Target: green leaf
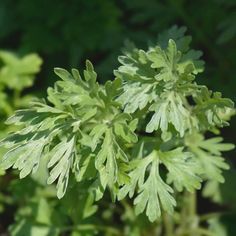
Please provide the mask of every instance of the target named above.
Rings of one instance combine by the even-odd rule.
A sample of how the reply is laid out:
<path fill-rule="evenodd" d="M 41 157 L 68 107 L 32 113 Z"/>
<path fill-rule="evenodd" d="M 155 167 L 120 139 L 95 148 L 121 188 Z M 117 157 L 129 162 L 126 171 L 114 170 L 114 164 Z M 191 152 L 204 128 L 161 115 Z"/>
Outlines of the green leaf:
<path fill-rule="evenodd" d="M 155 112 L 151 119 L 149 123 L 147 124 L 146 131 L 150 133 L 160 128 L 163 132 L 167 131 L 169 123 L 171 123 L 180 134 L 180 136 L 183 136 L 186 130 L 189 129 L 191 130 L 193 125 L 195 125 L 195 122 L 193 117 L 191 117 L 190 111 L 184 105 L 184 98 L 177 93 L 172 92 L 167 94 L 168 95 L 163 94 L 163 98 L 152 105 L 149 109 L 150 111 L 154 111 Z"/>
<path fill-rule="evenodd" d="M 196 189 L 200 189 L 201 185 L 201 179 L 198 175 L 198 173 L 200 173 L 198 162 L 195 161 L 191 153 L 189 152 L 184 152 L 182 146 L 171 151 L 165 152 L 160 153 L 160 158 L 161 162 L 165 165 L 168 170 L 167 181 L 169 183 L 173 183 L 175 187 L 178 191 L 182 191 L 184 187 L 185 188 L 190 192 L 192 192 Z"/>
<path fill-rule="evenodd" d="M 58 179 L 57 186 L 57 195 L 59 199 L 63 197 L 65 193 L 68 184 L 70 169 L 72 165 L 75 152 L 74 148 L 75 146 L 75 137 L 70 138 L 72 139 L 60 143 L 51 150 L 48 154 L 50 156 L 50 160 L 48 164 L 48 168 L 49 168 L 53 167 L 50 173 L 48 180 L 48 184 L 52 184 L 56 179 Z"/>
<path fill-rule="evenodd" d="M 13 168 L 21 170 L 20 171 L 20 178 L 24 178 L 25 177 L 32 172 L 33 174 L 37 171 L 39 164 L 40 159 L 46 140 L 44 139 L 39 139 L 39 140 L 28 142 L 28 143 L 24 145 L 18 146 L 16 148 L 12 149 L 5 154 L 1 161 L 1 168 L 6 169 L 11 168 L 9 167 L 13 166 Z"/>
<path fill-rule="evenodd" d="M 150 221 L 152 222 L 159 218 L 161 214 L 161 209 L 171 214 L 176 203 L 171 193 L 173 193 L 173 189 L 163 181 L 159 174 L 160 155 L 158 151 L 154 151 L 146 157 L 140 160 L 135 161 L 134 165 L 134 169 L 129 173 L 130 179 L 130 184 L 127 184 L 122 187 L 118 195 L 118 199 L 124 198 L 128 193 L 131 198 L 133 196 L 137 185 L 138 187 L 138 196 L 134 200 L 135 210 L 136 214 L 141 214 L 144 210 Z M 149 165 L 151 167 L 146 177 L 146 175 Z"/>
<path fill-rule="evenodd" d="M 234 145 L 225 143 L 221 143 L 222 139 L 221 137 L 218 137 L 204 140 L 204 138 L 201 134 L 195 133 L 192 134 L 187 136 L 186 135 L 185 142 L 186 145 L 189 149 L 195 156 L 199 162 L 201 166 L 203 178 L 209 180 L 215 180 L 223 184 L 224 180 L 224 179 L 222 175 L 222 170 L 227 169 L 229 169 L 229 165 L 225 162 L 224 158 L 221 156 L 221 152 L 230 150 L 234 148 Z"/>
<path fill-rule="evenodd" d="M 119 167 L 119 163 L 118 161 L 124 162 L 128 161 L 128 157 L 127 156 L 123 151 L 115 139 L 114 135 L 111 129 L 107 129 L 105 135 L 103 142 L 101 146 L 101 150 L 99 151 L 95 161 L 95 165 L 96 169 L 100 172 L 100 177 L 104 174 L 103 170 L 101 173 L 101 169 L 102 171 L 104 166 L 105 167 L 106 177 L 107 175 L 108 183 L 109 187 L 112 187 L 118 180 L 118 172 L 120 171 Z"/>
<path fill-rule="evenodd" d="M 201 88 L 193 98 L 196 103 L 196 105 L 194 108 L 194 112 L 197 116 L 201 124 L 205 129 L 209 127 L 207 126 L 220 127 L 227 126 L 228 124 L 227 119 L 223 118 L 225 117 L 220 114 L 228 112 L 227 111 L 227 109 L 233 109 L 234 105 L 234 104 L 231 100 L 226 98 L 222 98 L 222 97 L 221 93 L 217 92 L 213 92 L 209 90 L 204 86 L 201 87 Z"/>
<path fill-rule="evenodd" d="M 182 51 L 185 52 L 189 50 L 189 45 L 191 41 L 191 36 L 185 34 L 187 30 L 187 28 L 183 26 L 181 28 L 175 25 L 162 32 L 158 35 L 158 39 L 157 43 L 163 48 L 166 48 L 168 45 L 168 41 L 169 39 L 173 39 L 176 43 L 177 47 L 178 48 Z"/>
<path fill-rule="evenodd" d="M 21 58 L 18 57 L 12 53 L 5 51 L 0 51 L 0 60 L 5 64 L 1 67 L 0 72 L 0 78 L 1 82 L 5 84 L 8 88 L 13 89 L 20 91 L 24 88 L 28 87 L 32 85 L 34 80 L 35 74 L 39 72 L 42 61 L 40 57 L 36 54 L 29 54 Z"/>
<path fill-rule="evenodd" d="M 154 48 L 156 49 L 151 49 L 148 53 L 148 59 L 152 62 L 151 67 L 154 68 L 161 69 L 159 74 L 154 77 L 158 80 L 163 80 L 167 82 L 172 80 L 176 80 L 177 78 L 176 69 L 177 71 L 177 64 L 180 59 L 181 55 L 180 51 L 178 51 L 176 45 L 174 41 L 170 39 L 168 43 L 168 47 L 167 47 L 166 51 L 163 50 L 159 47 Z"/>

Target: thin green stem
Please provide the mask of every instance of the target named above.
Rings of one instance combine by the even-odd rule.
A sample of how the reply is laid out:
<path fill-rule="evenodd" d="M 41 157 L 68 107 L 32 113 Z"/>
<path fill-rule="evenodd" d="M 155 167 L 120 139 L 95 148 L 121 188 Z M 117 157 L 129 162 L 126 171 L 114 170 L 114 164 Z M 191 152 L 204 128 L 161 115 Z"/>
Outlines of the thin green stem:
<path fill-rule="evenodd" d="M 18 107 L 18 103 L 20 99 L 21 92 L 18 90 L 14 90 L 13 98 L 13 102 L 14 108 L 17 108 Z"/>
<path fill-rule="evenodd" d="M 63 231 L 73 230 L 82 231 L 90 230 L 97 231 L 103 231 L 111 234 L 112 235 L 121 235 L 120 231 L 112 227 L 99 225 L 91 224 L 83 224 L 85 225 L 70 226 L 61 228 L 58 230 Z"/>
<path fill-rule="evenodd" d="M 165 236 L 171 236 L 175 235 L 173 233 L 173 228 L 174 228 L 172 219 L 171 218 L 166 212 L 163 212 L 162 215 L 163 222 L 164 224 L 165 232 Z"/>
<path fill-rule="evenodd" d="M 220 217 L 220 216 L 233 214 L 233 212 L 212 212 L 214 213 L 210 213 L 202 215 L 199 217 L 200 222 L 202 222 L 212 218 Z"/>
<path fill-rule="evenodd" d="M 181 214 L 181 223 L 177 230 L 179 236 L 180 235 L 184 235 L 188 233 L 188 232 L 192 232 L 192 234 L 190 235 L 198 235 L 196 231 L 194 231 L 198 228 L 198 221 L 196 209 L 197 203 L 196 195 L 196 191 L 195 191 L 192 193 L 190 193 L 186 191 L 183 196 L 183 204 Z"/>
<path fill-rule="evenodd" d="M 209 231 L 209 230 L 202 228 L 197 228 L 192 232 L 194 232 L 200 235 L 205 236 L 215 236 L 215 233 Z M 192 233 L 191 231 L 190 233 Z"/>
<path fill-rule="evenodd" d="M 189 214 L 191 217 L 195 217 L 196 215 L 196 209 L 197 205 L 196 196 L 196 191 L 192 192 L 194 193 L 189 193 Z"/>

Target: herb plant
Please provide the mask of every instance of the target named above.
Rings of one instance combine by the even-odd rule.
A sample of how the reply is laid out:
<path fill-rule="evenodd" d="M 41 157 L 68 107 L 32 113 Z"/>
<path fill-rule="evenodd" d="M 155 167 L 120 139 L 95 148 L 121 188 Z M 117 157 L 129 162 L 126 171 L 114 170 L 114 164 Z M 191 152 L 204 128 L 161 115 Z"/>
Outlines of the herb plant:
<path fill-rule="evenodd" d="M 72 69 L 71 73 L 64 69 L 55 68 L 55 72 L 60 78 L 53 87 L 48 89 L 46 99 L 39 100 L 32 102 L 29 108 L 19 110 L 7 120 L 6 124 L 19 126 L 18 131 L 12 132 L 1 141 L 1 145 L 8 149 L 1 161 L 0 167 L 5 170 L 11 167 L 18 169 L 20 178 L 36 173 L 43 168 L 49 185 L 56 183 L 57 195 L 59 199 L 68 197 L 68 186 L 75 189 L 82 186 L 88 201 L 82 210 L 83 218 L 92 216 L 99 209 L 99 205 L 108 191 L 112 201 L 123 204 L 132 199 L 136 216 L 145 214 L 150 222 L 164 222 L 160 234 L 173 235 L 210 235 L 199 223 L 195 212 L 196 190 L 201 189 L 203 180 L 209 183 L 225 182 L 221 171 L 230 168 L 222 156 L 222 152 L 233 149 L 233 144 L 224 143 L 220 133 L 220 128 L 229 125 L 228 121 L 233 112 L 233 102 L 229 99 L 225 98 L 218 92 L 213 92 L 203 85 L 197 83 L 196 76 L 204 70 L 204 63 L 200 58 L 202 53 L 189 48 L 191 37 L 184 35 L 185 29 L 174 27 L 158 37 L 158 43 L 150 45 L 147 50 L 140 50 L 130 43 L 124 50 L 124 54 L 118 58 L 121 65 L 118 69 L 114 71 L 115 79 L 107 82 L 103 85 L 98 84 L 97 75 L 90 61 L 86 60 L 86 68 L 82 74 L 76 69 Z M 185 211 L 189 220 L 181 219 Z M 120 234 L 112 232 L 107 231 L 107 235 Z M 137 231 L 134 235 L 142 235 L 142 231 Z M 94 235 L 94 231 L 87 234 Z"/>
<path fill-rule="evenodd" d="M 33 83 L 36 73 L 38 73 L 40 69 L 42 62 L 41 58 L 35 53 L 28 54 L 22 57 L 20 57 L 14 53 L 4 50 L 0 50 L 0 136 L 1 140 L 8 132 L 12 131 L 16 131 L 16 127 L 8 126 L 4 123 L 7 117 L 13 114 L 15 109 L 26 107 L 29 102 L 32 98 L 32 95 L 26 94 L 28 95 L 23 94 L 23 90 L 31 86 Z M 5 171 L 1 169 L 0 172 L 0 213 L 4 213 L 6 210 L 6 205 L 13 202 L 12 196 L 7 196 L 6 191 L 6 186 L 9 185 L 10 180 L 14 177 L 13 173 L 3 176 L 1 176 L 5 174 Z M 0 150 L 0 160 L 5 152 L 6 152 L 5 148 L 1 147 Z"/>

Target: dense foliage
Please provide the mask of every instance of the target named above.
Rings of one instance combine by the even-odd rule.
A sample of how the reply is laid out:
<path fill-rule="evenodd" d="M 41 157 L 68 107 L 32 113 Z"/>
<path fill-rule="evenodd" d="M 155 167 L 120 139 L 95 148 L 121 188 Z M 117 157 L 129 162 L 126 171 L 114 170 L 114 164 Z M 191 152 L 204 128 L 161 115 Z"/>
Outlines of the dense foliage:
<path fill-rule="evenodd" d="M 204 70 L 204 62 L 200 59 L 202 52 L 190 49 L 191 36 L 185 36 L 185 28 L 173 27 L 159 36 L 156 44 L 151 43 L 146 51 L 138 49 L 129 42 L 119 58 L 120 67 L 114 71 L 115 79 L 102 85 L 97 82 L 97 75 L 90 61 L 86 61 L 86 68 L 82 74 L 74 68 L 71 72 L 56 67 L 55 72 L 60 78 L 53 87 L 47 90 L 47 99 L 33 101 L 29 108 L 19 110 L 7 120 L 7 124 L 20 126 L 0 142 L 8 150 L 1 160 L 0 167 L 4 170 L 12 167 L 19 170 L 20 179 L 31 174 L 41 185 L 34 193 L 32 204 L 38 209 L 36 215 L 33 207 L 29 206 L 29 211 L 20 209 L 16 223 L 11 229 L 12 235 L 57 235 L 67 232 L 72 235 L 93 235 L 97 232 L 104 235 L 149 235 L 155 232 L 167 235 L 214 235 L 214 221 L 210 223 L 209 229 L 205 229 L 199 220 L 195 210 L 196 190 L 200 189 L 203 181 L 217 189 L 218 183 L 224 183 L 222 171 L 229 167 L 222 156 L 222 152 L 233 148 L 232 144 L 223 143 L 219 134 L 221 128 L 228 125 L 228 121 L 234 112 L 233 103 L 230 99 L 223 98 L 219 92 L 213 92 L 196 81 L 196 77 Z M 114 228 L 110 216 L 117 217 L 116 213 L 121 216 L 120 221 L 129 221 Z M 122 205 L 121 213 L 102 205 L 114 201 L 118 206 Z M 56 189 L 45 184 L 56 183 Z M 62 201 L 54 200 L 55 192 Z M 218 137 L 206 138 L 209 133 Z M 205 195 L 210 196 L 212 192 L 206 190 Z M 134 209 L 130 202 L 129 198 L 133 199 Z M 55 212 L 55 207 L 63 210 Z M 102 211 L 103 218 L 98 219 Z M 33 214 L 35 218 L 27 220 Z"/>

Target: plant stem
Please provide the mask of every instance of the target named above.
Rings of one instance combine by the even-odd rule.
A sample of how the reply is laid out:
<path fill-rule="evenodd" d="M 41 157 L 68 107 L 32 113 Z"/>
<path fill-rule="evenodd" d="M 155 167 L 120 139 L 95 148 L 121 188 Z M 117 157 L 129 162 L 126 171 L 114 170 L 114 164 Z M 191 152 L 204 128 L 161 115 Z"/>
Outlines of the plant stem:
<path fill-rule="evenodd" d="M 171 236 L 175 235 L 173 233 L 173 222 L 170 216 L 165 212 L 163 212 L 162 215 L 164 225 L 165 231 L 165 236 Z"/>
<path fill-rule="evenodd" d="M 201 235 L 204 236 L 215 236 L 215 234 L 214 233 L 202 228 L 198 228 L 194 230 L 195 233 L 196 231 L 196 233 Z"/>
<path fill-rule="evenodd" d="M 120 231 L 112 227 L 99 225 L 91 224 L 82 224 L 84 225 L 71 226 L 67 227 L 59 228 L 60 231 L 65 231 L 72 230 L 85 231 L 89 230 L 98 231 L 103 231 L 111 234 L 112 235 L 121 235 Z"/>
<path fill-rule="evenodd" d="M 181 223 L 178 229 L 177 228 L 178 235 L 184 235 L 189 233 L 187 232 L 191 232 L 191 235 L 196 236 L 194 235 L 198 235 L 196 231 L 196 230 L 198 227 L 198 222 L 196 212 L 196 207 L 197 203 L 196 196 L 196 191 L 195 191 L 192 193 L 190 193 L 186 191 L 183 196 L 183 204 L 181 214 Z M 193 233 L 195 232 L 196 234 Z"/>
<path fill-rule="evenodd" d="M 14 108 L 17 108 L 18 103 L 20 98 L 20 94 L 21 94 L 19 90 L 15 90 L 13 96 L 13 102 Z"/>
<path fill-rule="evenodd" d="M 200 216 L 199 218 L 200 222 L 202 222 L 208 220 L 212 218 L 221 217 L 219 216 L 234 214 L 231 212 L 214 212 L 206 214 Z"/>
<path fill-rule="evenodd" d="M 196 215 L 196 209 L 197 205 L 196 196 L 196 191 L 193 191 L 195 192 L 189 194 L 189 215 L 194 218 Z"/>

